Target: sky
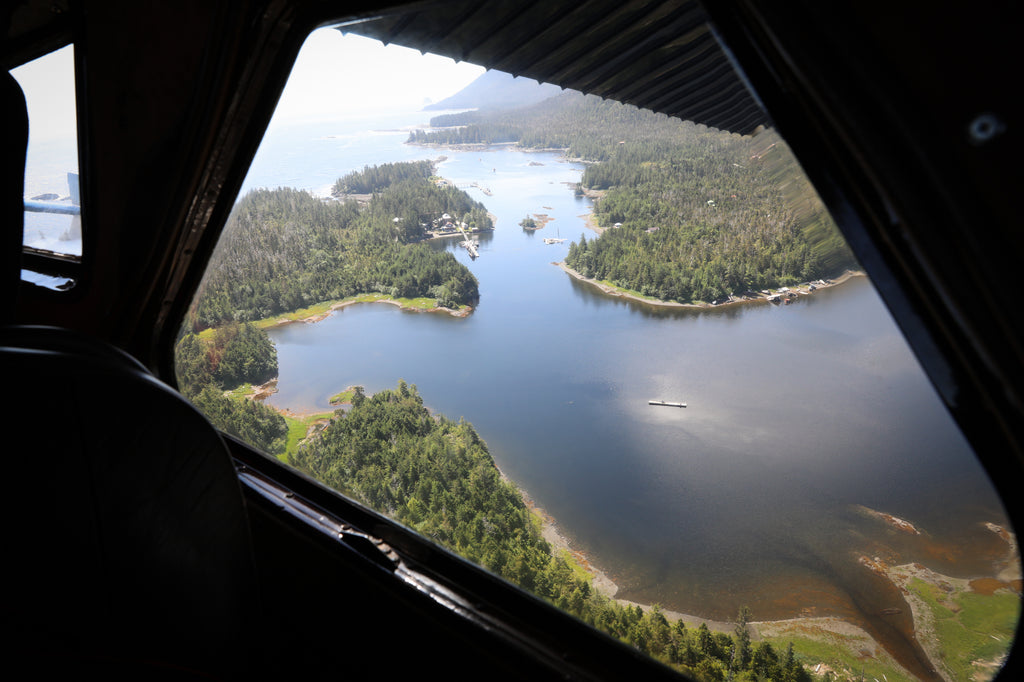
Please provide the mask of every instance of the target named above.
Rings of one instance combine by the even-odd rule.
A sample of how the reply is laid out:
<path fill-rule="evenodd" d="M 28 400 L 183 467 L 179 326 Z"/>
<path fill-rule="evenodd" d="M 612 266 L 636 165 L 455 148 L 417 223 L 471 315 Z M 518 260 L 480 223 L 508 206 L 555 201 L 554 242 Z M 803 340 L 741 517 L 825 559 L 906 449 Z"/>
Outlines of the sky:
<path fill-rule="evenodd" d="M 25 95 L 30 124 L 30 135 L 33 140 L 64 138 L 74 134 L 76 128 L 75 111 L 74 55 L 72 46 L 67 46 L 14 69 L 10 72 L 20 84 Z"/>
<path fill-rule="evenodd" d="M 354 35 L 344 35 L 334 28 L 322 28 L 307 37 L 275 112 L 275 123 L 318 119 L 387 110 L 420 110 L 428 100 L 437 101 L 457 92 L 484 72 L 484 68 L 433 55 L 422 55 L 417 51 Z M 69 137 L 75 130 L 73 48 L 68 46 L 11 71 L 25 92 L 29 111 L 31 135 L 34 141 Z"/>
<path fill-rule="evenodd" d="M 420 110 L 428 101 L 438 101 L 457 92 L 484 73 L 484 68 L 431 54 L 421 55 L 419 51 L 393 45 L 386 46 L 379 41 L 353 35 L 345 35 L 333 28 L 318 29 L 308 37 L 301 51 L 275 112 L 275 122 L 280 122 L 388 110 Z"/>

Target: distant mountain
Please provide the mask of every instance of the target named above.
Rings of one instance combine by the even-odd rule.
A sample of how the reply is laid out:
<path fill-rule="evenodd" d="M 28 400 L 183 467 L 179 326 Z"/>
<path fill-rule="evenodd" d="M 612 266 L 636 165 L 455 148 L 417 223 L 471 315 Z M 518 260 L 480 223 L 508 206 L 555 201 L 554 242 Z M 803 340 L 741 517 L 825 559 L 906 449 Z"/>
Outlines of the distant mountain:
<path fill-rule="evenodd" d="M 557 85 L 541 84 L 534 80 L 524 77 L 516 78 L 505 72 L 488 70 L 460 91 L 445 99 L 425 106 L 423 110 L 466 109 L 499 109 L 531 105 L 556 95 L 563 91 Z"/>

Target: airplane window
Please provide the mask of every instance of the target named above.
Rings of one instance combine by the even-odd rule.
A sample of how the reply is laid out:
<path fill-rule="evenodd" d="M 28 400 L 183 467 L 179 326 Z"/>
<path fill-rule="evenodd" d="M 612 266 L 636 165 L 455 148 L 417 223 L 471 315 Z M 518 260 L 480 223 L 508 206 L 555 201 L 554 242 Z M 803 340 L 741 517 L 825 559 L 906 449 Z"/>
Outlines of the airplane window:
<path fill-rule="evenodd" d="M 82 255 L 82 239 L 80 210 L 77 129 L 74 70 L 74 47 L 69 45 L 11 70 L 12 74 L 19 83 L 25 95 L 29 117 L 29 142 L 26 165 L 24 246 L 78 258 Z"/>
<path fill-rule="evenodd" d="M 181 332 L 176 355 L 179 388 L 220 428 L 671 666 L 700 680 L 814 679 L 975 680 L 995 676 L 1013 640 L 1020 609 L 1021 575 L 1016 536 L 996 493 L 782 138 L 771 129 L 746 137 L 325 28 L 309 36 Z"/>

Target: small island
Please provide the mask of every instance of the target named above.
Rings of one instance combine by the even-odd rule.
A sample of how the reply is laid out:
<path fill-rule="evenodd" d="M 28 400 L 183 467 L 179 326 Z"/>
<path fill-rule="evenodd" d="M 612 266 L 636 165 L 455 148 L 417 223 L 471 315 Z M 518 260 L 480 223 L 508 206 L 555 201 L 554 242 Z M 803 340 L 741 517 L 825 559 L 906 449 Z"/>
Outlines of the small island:
<path fill-rule="evenodd" d="M 527 216 L 518 224 L 525 230 L 530 231 L 534 231 L 542 229 L 550 222 L 554 220 L 548 213 L 535 213 Z"/>

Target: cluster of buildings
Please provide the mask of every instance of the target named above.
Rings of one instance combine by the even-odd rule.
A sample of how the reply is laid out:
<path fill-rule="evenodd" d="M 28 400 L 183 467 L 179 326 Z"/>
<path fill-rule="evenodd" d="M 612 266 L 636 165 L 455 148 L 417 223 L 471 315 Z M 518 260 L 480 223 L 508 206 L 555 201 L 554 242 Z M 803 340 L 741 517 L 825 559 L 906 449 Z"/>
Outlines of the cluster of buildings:
<path fill-rule="evenodd" d="M 432 230 L 435 235 L 455 234 L 463 230 L 467 229 L 466 223 L 458 221 L 447 213 L 443 213 L 439 218 L 435 218 L 432 222 Z"/>

